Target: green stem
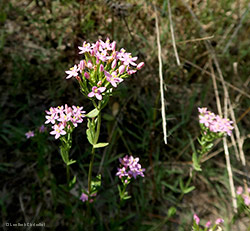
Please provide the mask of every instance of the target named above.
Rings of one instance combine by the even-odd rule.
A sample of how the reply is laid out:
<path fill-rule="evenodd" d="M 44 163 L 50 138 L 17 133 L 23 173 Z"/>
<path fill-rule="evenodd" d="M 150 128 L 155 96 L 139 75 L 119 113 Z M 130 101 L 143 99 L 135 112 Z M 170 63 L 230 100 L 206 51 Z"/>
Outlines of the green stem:
<path fill-rule="evenodd" d="M 70 176 L 69 167 L 66 163 L 66 167 L 67 179 L 67 185 L 69 188 Z"/>
<path fill-rule="evenodd" d="M 93 166 L 95 153 L 95 149 L 94 146 L 92 147 L 91 158 L 89 167 L 88 180 L 88 190 L 90 196 L 91 193 L 91 188 L 92 172 Z M 95 134 L 94 140 L 94 144 L 96 144 L 98 141 L 100 133 L 101 121 L 101 112 L 99 112 L 97 119 L 97 128 Z M 100 109 L 101 105 L 99 101 L 99 103 L 98 106 L 100 111 Z"/>
<path fill-rule="evenodd" d="M 91 192 L 91 185 L 92 171 L 94 159 L 95 151 L 95 150 L 93 146 L 91 154 L 91 159 L 89 167 L 88 180 L 88 191 L 90 195 Z"/>

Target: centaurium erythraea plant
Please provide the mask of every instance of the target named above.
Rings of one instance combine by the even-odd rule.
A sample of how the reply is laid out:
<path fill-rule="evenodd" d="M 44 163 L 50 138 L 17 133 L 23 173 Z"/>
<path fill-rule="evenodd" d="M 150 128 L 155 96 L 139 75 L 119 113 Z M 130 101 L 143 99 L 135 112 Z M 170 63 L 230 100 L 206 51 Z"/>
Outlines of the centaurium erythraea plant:
<path fill-rule="evenodd" d="M 213 146 L 213 142 L 217 139 L 227 135 L 230 136 L 232 135 L 232 130 L 234 129 L 233 124 L 233 122 L 226 118 L 222 118 L 222 117 L 208 110 L 204 107 L 202 108 L 198 108 L 199 114 L 199 121 L 201 129 L 201 136 L 200 140 L 198 137 L 198 142 L 200 143 L 201 147 L 202 148 L 196 152 L 198 152 L 198 156 L 197 157 L 197 153 L 193 152 L 193 158 L 192 156 L 194 169 L 198 171 L 202 171 L 199 164 L 202 157 L 206 152 L 210 151 Z"/>
<path fill-rule="evenodd" d="M 92 146 L 88 177 L 88 193 L 84 193 L 87 195 L 91 195 L 97 191 L 93 184 L 99 185 L 100 181 L 92 182 L 92 171 L 95 153 L 95 149 L 104 147 L 108 145 L 108 143 L 98 143 L 100 133 L 101 121 L 101 111 L 107 103 L 114 89 L 127 78 L 138 71 L 144 66 L 144 62 L 136 63 L 138 57 L 134 57 L 122 47 L 119 51 L 116 47 L 116 42 L 107 38 L 106 41 L 99 40 L 94 43 L 83 42 L 82 46 L 79 46 L 79 53 L 82 57 L 78 64 L 74 64 L 73 67 L 66 71 L 66 79 L 75 79 L 79 84 L 81 93 L 91 101 L 94 107 L 95 108 L 86 114 L 81 107 L 77 112 L 74 107 L 71 108 L 67 106 L 67 109 L 62 107 L 52 108 L 48 111 L 46 111 L 46 123 L 51 123 L 53 130 L 49 133 L 55 136 L 56 139 L 60 138 L 62 142 L 61 149 L 61 154 L 67 166 L 67 172 L 68 170 L 68 166 L 72 161 L 69 160 L 69 150 L 71 147 L 71 133 L 76 126 L 83 121 L 83 117 L 87 116 L 87 127 L 86 132 L 88 141 Z M 134 164 L 134 169 L 130 168 L 129 176 L 136 177 L 139 172 L 139 163 Z M 140 175 L 143 176 L 143 169 Z M 85 198 L 83 194 L 82 201 Z"/>
<path fill-rule="evenodd" d="M 138 157 L 134 158 L 131 154 L 131 156 L 126 155 L 125 157 L 121 158 L 119 158 L 120 163 L 120 167 L 117 170 L 116 176 L 117 176 L 121 179 L 123 186 L 122 190 L 118 184 L 118 188 L 120 197 L 120 202 L 130 198 L 130 197 L 126 191 L 127 186 L 128 186 L 131 181 L 132 178 L 136 179 L 138 175 L 139 176 L 144 177 L 144 175 L 145 169 L 141 167 L 141 164 L 139 163 L 139 159 Z"/>
<path fill-rule="evenodd" d="M 219 230 L 219 229 L 224 222 L 225 221 L 221 218 L 216 219 L 215 223 L 213 225 L 211 221 L 207 221 L 204 226 L 200 224 L 200 219 L 197 214 L 194 214 L 193 217 L 193 224 L 192 231 L 214 231 Z M 220 229 L 221 230 L 223 229 Z"/>
<path fill-rule="evenodd" d="M 76 162 L 75 160 L 70 160 L 69 157 L 69 152 L 71 148 L 72 144 L 72 133 L 74 129 L 74 128 L 78 126 L 78 124 L 82 123 L 85 116 L 85 111 L 83 111 L 83 107 L 75 106 L 70 107 L 66 103 L 65 106 L 52 107 L 45 113 L 48 114 L 44 117 L 46 118 L 45 124 L 51 124 L 53 129 L 50 133 L 50 134 L 55 136 L 55 140 L 56 139 L 60 138 L 61 142 L 60 149 L 61 156 L 66 166 L 67 174 L 67 180 L 68 184 L 70 184 L 69 179 L 70 181 L 69 170 L 69 165 L 70 165 Z"/>

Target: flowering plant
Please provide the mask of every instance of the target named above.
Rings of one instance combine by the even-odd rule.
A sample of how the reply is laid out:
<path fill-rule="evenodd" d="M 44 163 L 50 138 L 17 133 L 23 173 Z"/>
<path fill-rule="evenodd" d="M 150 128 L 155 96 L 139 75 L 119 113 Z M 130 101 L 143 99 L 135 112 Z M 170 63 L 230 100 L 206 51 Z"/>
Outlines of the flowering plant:
<path fill-rule="evenodd" d="M 131 75 L 135 73 L 143 67 L 144 63 L 142 62 L 138 64 L 134 62 L 139 58 L 133 57 L 123 48 L 119 50 L 116 50 L 116 41 L 111 42 L 107 37 L 105 42 L 101 40 L 91 44 L 85 41 L 84 40 L 83 45 L 78 47 L 80 51 L 79 54 L 83 54 L 83 58 L 78 64 L 74 64 L 73 67 L 66 71 L 66 79 L 75 78 L 79 84 L 81 93 L 91 101 L 94 107 L 93 110 L 86 114 L 82 107 L 68 107 L 67 105 L 55 108 L 51 107 L 49 111 L 46 111 L 46 124 L 49 123 L 53 124 L 50 134 L 55 136 L 55 139 L 60 138 L 61 142 L 60 150 L 62 158 L 66 165 L 67 173 L 67 178 L 69 181 L 69 165 L 70 165 L 76 162 L 73 160 L 69 160 L 69 153 L 72 143 L 72 133 L 74 129 L 78 124 L 83 122 L 83 118 L 87 116 L 87 126 L 86 133 L 88 141 L 92 145 L 91 158 L 89 166 L 88 179 L 88 190 L 83 190 L 80 200 L 85 201 L 92 202 L 96 195 L 102 178 L 98 176 L 96 181 L 92 181 L 92 171 L 95 153 L 95 149 L 104 147 L 109 144 L 104 142 L 100 143 L 98 142 L 100 133 L 101 121 L 101 111 L 106 105 L 114 89 L 122 82 Z M 140 171 L 138 161 L 132 165 Z M 75 177 L 71 182 L 67 181 L 72 185 L 76 181 Z M 135 170 L 130 169 L 130 173 L 133 173 L 135 178 Z M 144 174 L 142 169 L 140 175 Z"/>
<path fill-rule="evenodd" d="M 212 149 L 213 145 L 213 142 L 217 139 L 227 135 L 231 136 L 232 132 L 233 128 L 232 124 L 234 123 L 226 118 L 223 118 L 218 115 L 216 115 L 212 112 L 207 110 L 207 108 L 198 108 L 199 113 L 200 113 L 199 117 L 199 121 L 201 129 L 201 138 L 197 140 L 201 146 L 201 150 L 198 150 L 198 156 L 196 152 L 194 152 L 192 157 L 194 169 L 198 171 L 201 171 L 200 162 L 201 159 L 204 154 Z"/>
<path fill-rule="evenodd" d="M 144 173 L 142 173 L 146 170 L 143 168 L 141 168 L 141 166 L 139 163 L 139 159 L 138 157 L 134 158 L 133 156 L 129 156 L 127 155 L 123 158 L 119 158 L 120 164 L 120 168 L 118 168 L 118 172 L 115 174 L 121 179 L 123 186 L 122 190 L 121 188 L 118 184 L 118 188 L 120 197 L 120 202 L 123 203 L 121 202 L 130 198 L 130 197 L 126 191 L 127 186 L 128 186 L 131 181 L 132 178 L 136 179 L 137 175 L 138 176 L 144 177 Z"/>
<path fill-rule="evenodd" d="M 204 226 L 200 225 L 200 219 L 197 214 L 194 214 L 193 217 L 194 220 L 193 223 L 192 231 L 215 231 L 219 230 L 223 231 L 222 230 L 220 225 L 224 223 L 224 220 L 220 218 L 216 219 L 215 223 L 213 226 L 211 221 L 207 221 L 205 225 Z"/>

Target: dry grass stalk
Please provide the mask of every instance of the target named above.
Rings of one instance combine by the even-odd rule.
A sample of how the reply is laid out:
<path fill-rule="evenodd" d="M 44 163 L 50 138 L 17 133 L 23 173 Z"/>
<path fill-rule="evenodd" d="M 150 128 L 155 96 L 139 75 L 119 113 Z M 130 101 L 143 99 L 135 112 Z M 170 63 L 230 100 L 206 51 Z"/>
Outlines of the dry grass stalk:
<path fill-rule="evenodd" d="M 171 33 L 172 41 L 173 46 L 176 59 L 178 67 L 179 65 L 180 67 L 180 61 L 177 50 L 176 45 L 174 32 L 172 20 L 172 16 L 171 9 L 170 0 L 168 0 L 168 11 L 169 15 L 170 29 Z"/>
<path fill-rule="evenodd" d="M 164 97 L 163 79 L 162 68 L 161 50 L 160 38 L 159 27 L 157 12 L 156 8 L 154 6 L 155 16 L 155 22 L 156 30 L 157 40 L 158 52 L 159 68 L 160 86 L 161 100 L 161 104 L 162 122 L 164 138 L 164 143 L 167 144 L 167 130 L 166 125 L 167 127 L 166 120 L 165 108 Z"/>

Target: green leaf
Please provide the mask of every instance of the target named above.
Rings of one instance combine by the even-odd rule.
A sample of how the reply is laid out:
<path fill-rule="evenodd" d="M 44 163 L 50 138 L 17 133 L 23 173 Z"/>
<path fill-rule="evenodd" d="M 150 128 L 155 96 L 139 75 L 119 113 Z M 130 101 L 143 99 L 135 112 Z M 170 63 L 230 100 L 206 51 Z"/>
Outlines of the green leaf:
<path fill-rule="evenodd" d="M 202 171 L 201 167 L 198 161 L 196 153 L 194 152 L 192 156 L 193 166 L 196 171 Z"/>
<path fill-rule="evenodd" d="M 127 200 L 131 198 L 131 196 L 126 196 L 122 199 Z"/>
<path fill-rule="evenodd" d="M 93 145 L 94 141 L 94 139 L 92 135 L 91 129 L 90 128 L 86 130 L 87 138 L 89 142 L 89 143 Z"/>
<path fill-rule="evenodd" d="M 69 187 L 72 188 L 76 182 L 76 176 L 74 176 L 74 177 L 69 183 Z"/>
<path fill-rule="evenodd" d="M 94 144 L 93 147 L 96 148 L 101 148 L 106 146 L 110 144 L 108 143 L 97 143 L 99 144 Z"/>
<path fill-rule="evenodd" d="M 76 162 L 76 160 L 71 160 L 68 162 L 67 163 L 68 166 Z"/>
<path fill-rule="evenodd" d="M 86 113 L 86 117 L 92 118 L 96 117 L 99 113 L 99 110 L 96 108 L 94 109 L 87 114 Z"/>
<path fill-rule="evenodd" d="M 180 187 L 182 192 L 184 192 L 185 188 L 184 187 L 183 181 L 180 177 L 180 183 L 179 181 Z"/>
<path fill-rule="evenodd" d="M 184 189 L 183 193 L 184 191 L 184 194 L 186 194 L 194 190 L 195 188 L 195 186 L 191 186 L 191 187 Z"/>
<path fill-rule="evenodd" d="M 169 218 L 175 215 L 176 211 L 176 208 L 172 206 L 172 207 L 169 208 L 168 213 L 168 218 Z"/>
<path fill-rule="evenodd" d="M 68 161 L 68 154 L 64 147 L 62 146 L 60 146 L 60 153 L 63 160 L 66 165 Z"/>

